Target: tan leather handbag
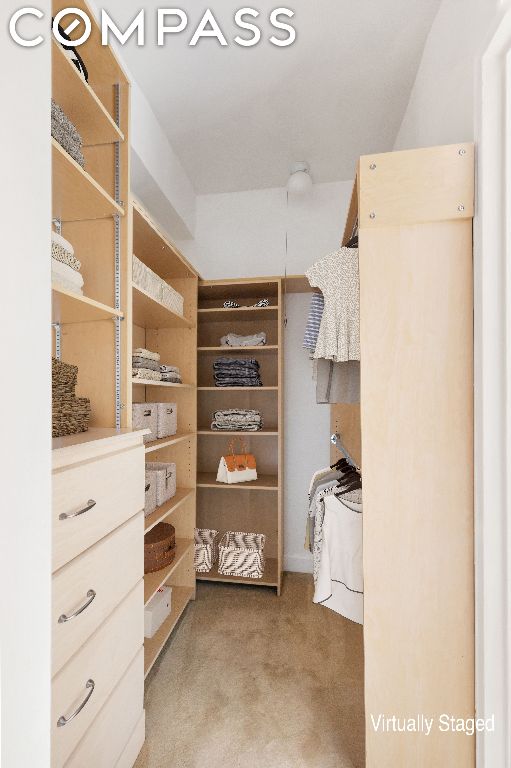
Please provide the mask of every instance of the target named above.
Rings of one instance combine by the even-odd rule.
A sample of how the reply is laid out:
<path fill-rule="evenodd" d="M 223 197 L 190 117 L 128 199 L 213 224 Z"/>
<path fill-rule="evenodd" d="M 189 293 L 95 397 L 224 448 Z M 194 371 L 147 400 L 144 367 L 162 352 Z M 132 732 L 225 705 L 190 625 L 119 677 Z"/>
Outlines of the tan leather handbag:
<path fill-rule="evenodd" d="M 252 481 L 257 479 L 257 475 L 256 460 L 254 455 L 247 452 L 244 443 L 240 440 L 243 453 L 235 453 L 235 440 L 232 440 L 229 446 L 230 453 L 221 457 L 219 464 L 217 476 L 217 482 L 232 484 Z"/>

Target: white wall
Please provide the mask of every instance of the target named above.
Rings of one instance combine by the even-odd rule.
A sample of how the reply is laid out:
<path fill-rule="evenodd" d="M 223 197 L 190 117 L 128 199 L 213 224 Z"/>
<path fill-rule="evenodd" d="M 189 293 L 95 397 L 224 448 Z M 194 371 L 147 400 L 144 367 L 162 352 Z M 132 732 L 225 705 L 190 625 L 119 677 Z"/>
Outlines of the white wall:
<path fill-rule="evenodd" d="M 338 246 L 352 189 L 352 181 L 313 185 L 312 194 L 303 197 L 291 196 L 287 207 L 285 187 L 231 193 L 197 196 L 195 239 L 179 241 L 179 246 L 205 279 L 248 276 L 283 275 L 287 267 L 287 274 L 301 274 L 317 259 Z M 288 244 L 286 258 L 286 229 Z"/>
<path fill-rule="evenodd" d="M 408 105 L 395 144 L 395 150 L 474 140 L 474 126 L 477 55 L 484 49 L 486 40 L 501 3 L 497 0 L 443 0 L 429 34 Z"/>
<path fill-rule="evenodd" d="M 1 761 L 4 768 L 46 768 L 50 767 L 51 595 L 50 583 L 51 563 L 51 387 L 49 359 L 51 354 L 50 300 L 51 147 L 50 143 L 51 43 L 29 49 L 16 46 L 8 35 L 7 20 L 21 5 L 13 0 L 2 4 L 3 21 L 0 34 L 0 64 L 3 104 L 8 106 L 0 123 L 0 146 L 2 150 L 2 183 L 0 197 L 3 222 L 2 280 L 0 284 L 0 327 L 3 332 L 1 345 L 9 350 L 9 367 L 16 375 L 3 377 L 0 387 L 2 404 L 0 461 L 2 472 L 0 555 L 1 603 Z M 51 11 L 50 0 L 41 0 L 36 6 L 45 13 L 46 22 L 26 21 L 19 26 L 29 36 L 46 31 Z"/>

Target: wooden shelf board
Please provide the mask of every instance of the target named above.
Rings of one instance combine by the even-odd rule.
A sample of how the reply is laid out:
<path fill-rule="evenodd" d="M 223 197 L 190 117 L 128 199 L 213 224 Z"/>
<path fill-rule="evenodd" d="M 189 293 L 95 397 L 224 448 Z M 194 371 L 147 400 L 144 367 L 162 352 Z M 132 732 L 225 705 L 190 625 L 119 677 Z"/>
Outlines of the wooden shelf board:
<path fill-rule="evenodd" d="M 197 277 L 197 273 L 188 261 L 166 235 L 162 233 L 138 201 L 133 200 L 133 252 L 143 263 L 164 279 Z"/>
<path fill-rule="evenodd" d="M 158 524 L 158 523 L 167 518 L 179 509 L 188 499 L 192 497 L 194 493 L 194 489 L 188 488 L 177 488 L 176 493 L 171 499 L 158 507 L 144 520 L 145 530 L 145 534 L 149 531 Z"/>
<path fill-rule="evenodd" d="M 278 477 L 271 475 L 260 475 L 257 480 L 248 482 L 233 484 L 229 484 L 217 482 L 215 473 L 198 473 L 197 478 L 197 487 L 206 488 L 212 488 L 228 490 L 245 490 L 243 491 L 256 490 L 274 491 L 278 490 Z"/>
<path fill-rule="evenodd" d="M 217 565 L 214 565 L 209 573 L 196 573 L 196 580 L 215 582 L 240 583 L 256 586 L 269 586 L 278 588 L 279 584 L 278 573 L 278 563 L 277 559 L 271 558 L 266 558 L 264 573 L 262 579 L 253 579 L 244 577 L 228 576 L 219 573 Z"/>
<path fill-rule="evenodd" d="M 198 428 L 197 434 L 202 435 L 218 436 L 222 437 L 228 435 L 237 436 L 241 436 L 249 438 L 253 436 L 276 436 L 279 434 L 277 428 L 263 428 L 260 430 L 255 431 L 237 430 L 233 431 L 221 430 L 213 430 L 207 426 Z"/>
<path fill-rule="evenodd" d="M 146 605 L 160 587 L 166 583 L 173 573 L 180 565 L 183 559 L 190 549 L 194 547 L 194 541 L 187 539 L 176 539 L 176 552 L 174 560 L 169 566 L 153 573 L 144 574 L 144 604 Z"/>
<path fill-rule="evenodd" d="M 287 275 L 283 282 L 283 286 L 285 293 L 310 293 L 318 289 L 312 288 L 307 277 L 304 275 Z"/>
<path fill-rule="evenodd" d="M 193 388 L 194 385 L 186 383 L 176 383 L 157 381 L 150 380 L 138 378 L 132 378 L 132 384 L 139 386 L 152 386 L 172 388 Z"/>
<path fill-rule="evenodd" d="M 148 442 L 145 443 L 145 452 L 148 453 L 158 450 L 158 449 L 174 445 L 193 437 L 195 433 L 178 433 L 172 436 L 167 437 Z"/>
<path fill-rule="evenodd" d="M 234 352 L 235 353 L 256 352 L 259 354 L 269 352 L 277 352 L 279 348 L 278 345 L 260 345 L 256 346 L 246 346 L 242 347 L 224 346 L 198 347 L 198 352 L 208 352 L 215 353 L 219 352 L 226 353 Z"/>
<path fill-rule="evenodd" d="M 120 311 L 89 298 L 56 287 L 52 289 L 52 322 L 58 322 L 62 324 L 68 324 L 89 322 L 106 320 L 116 317 L 123 317 L 123 313 Z"/>
<path fill-rule="evenodd" d="M 193 598 L 194 589 L 187 587 L 172 587 L 171 612 L 167 618 L 152 638 L 145 638 L 144 643 L 144 677 L 146 677 L 157 659 L 189 602 Z"/>
<path fill-rule="evenodd" d="M 173 327 L 180 328 L 193 328 L 193 323 L 186 318 L 172 311 L 154 299 L 133 282 L 133 324 L 145 329 L 150 329 L 169 328 Z"/>
<path fill-rule="evenodd" d="M 123 216 L 125 212 L 102 187 L 74 160 L 67 153 L 52 137 L 52 216 L 60 219 L 64 222 L 90 220 L 110 217 L 116 214 Z"/>
<path fill-rule="evenodd" d="M 268 391 L 277 391 L 279 387 L 275 386 L 247 387 L 246 386 L 236 387 L 227 387 L 205 386 L 197 387 L 198 391 L 213 391 L 218 392 L 247 391 L 253 392 Z"/>
<path fill-rule="evenodd" d="M 215 320 L 220 320 L 232 318 L 235 321 L 246 319 L 264 319 L 269 313 L 278 311 L 278 306 L 270 306 L 266 307 L 243 307 L 231 309 L 232 308 L 203 308 L 198 310 L 198 322 L 211 322 Z"/>
<path fill-rule="evenodd" d="M 79 132 L 85 146 L 110 143 L 125 140 L 122 132 L 88 83 L 81 77 L 77 69 L 65 54 L 61 45 L 52 36 L 52 98 L 60 106 Z"/>
<path fill-rule="evenodd" d="M 261 278 L 245 278 L 230 280 L 229 279 L 208 281 L 204 280 L 199 280 L 199 289 L 198 293 L 200 301 L 213 301 L 222 302 L 230 298 L 234 298 L 240 303 L 254 303 L 263 298 L 268 298 L 276 301 L 278 294 L 279 277 Z"/>

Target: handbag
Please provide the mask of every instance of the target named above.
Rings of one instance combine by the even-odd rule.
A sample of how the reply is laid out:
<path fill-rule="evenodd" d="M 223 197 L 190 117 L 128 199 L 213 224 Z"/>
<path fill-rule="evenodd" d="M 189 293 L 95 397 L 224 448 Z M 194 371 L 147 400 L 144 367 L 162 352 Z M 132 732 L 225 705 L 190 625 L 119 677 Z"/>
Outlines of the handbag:
<path fill-rule="evenodd" d="M 230 454 L 221 457 L 219 464 L 217 476 L 217 482 L 232 484 L 252 481 L 257 479 L 256 461 L 254 455 L 246 452 L 245 446 L 241 440 L 243 453 L 235 454 L 235 441 L 233 440 L 229 446 Z"/>

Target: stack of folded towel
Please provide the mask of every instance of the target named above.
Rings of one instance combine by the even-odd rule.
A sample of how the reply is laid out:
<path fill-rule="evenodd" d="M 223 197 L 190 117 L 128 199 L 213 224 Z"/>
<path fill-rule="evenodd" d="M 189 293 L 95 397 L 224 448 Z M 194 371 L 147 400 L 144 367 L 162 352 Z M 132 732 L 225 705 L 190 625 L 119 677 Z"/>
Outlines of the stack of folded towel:
<path fill-rule="evenodd" d="M 133 378 L 137 378 L 154 381 L 162 381 L 162 376 L 160 369 L 160 354 L 143 348 L 136 348 L 132 354 L 132 374 Z"/>
<path fill-rule="evenodd" d="M 51 135 L 74 160 L 83 168 L 85 167 L 85 160 L 82 151 L 82 141 L 81 137 L 73 123 L 72 123 L 58 104 L 52 100 L 51 107 Z"/>
<path fill-rule="evenodd" d="M 75 258 L 73 246 L 59 234 L 51 232 L 52 244 L 51 260 L 52 272 L 52 286 L 58 288 L 83 296 L 83 276 L 80 274 L 81 262 Z"/>
<path fill-rule="evenodd" d="M 238 347 L 251 346 L 261 346 L 266 344 L 266 335 L 263 331 L 252 335 L 241 335 L 230 333 L 221 338 L 221 345 L 224 346 Z"/>
<path fill-rule="evenodd" d="M 257 387 L 262 386 L 259 370 L 259 363 L 254 359 L 246 359 L 221 357 L 213 364 L 214 372 L 215 386 L 220 387 Z"/>
<path fill-rule="evenodd" d="M 262 429 L 263 424 L 260 412 L 256 410 L 232 409 L 216 411 L 213 415 L 213 420 L 210 428 L 215 431 L 257 431 Z"/>
<path fill-rule="evenodd" d="M 179 367 L 168 365 L 161 364 L 160 367 L 161 379 L 163 382 L 178 383 L 182 383 L 182 380 Z"/>

